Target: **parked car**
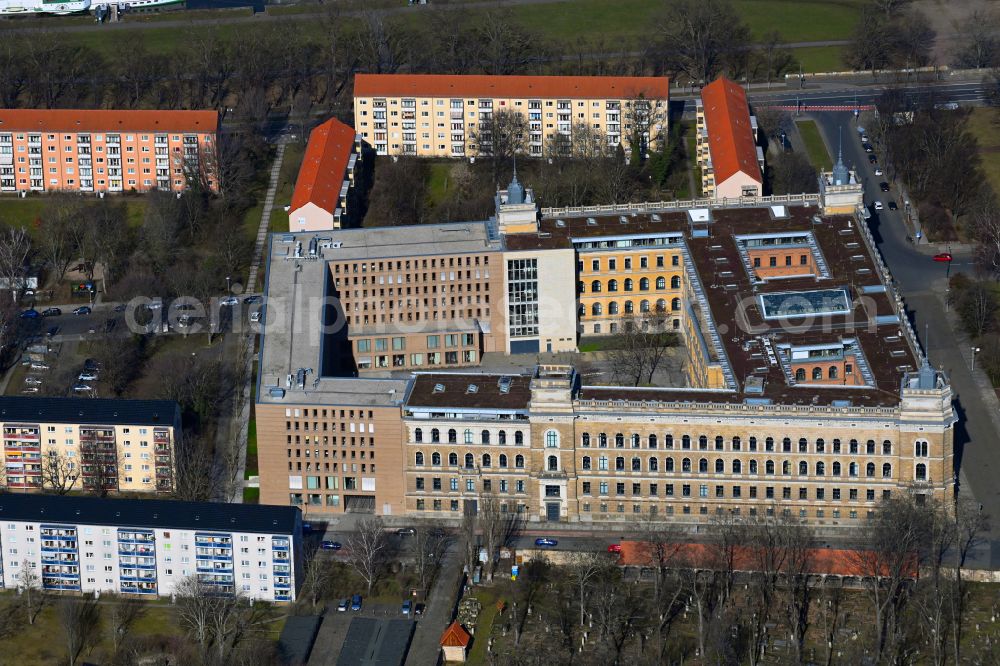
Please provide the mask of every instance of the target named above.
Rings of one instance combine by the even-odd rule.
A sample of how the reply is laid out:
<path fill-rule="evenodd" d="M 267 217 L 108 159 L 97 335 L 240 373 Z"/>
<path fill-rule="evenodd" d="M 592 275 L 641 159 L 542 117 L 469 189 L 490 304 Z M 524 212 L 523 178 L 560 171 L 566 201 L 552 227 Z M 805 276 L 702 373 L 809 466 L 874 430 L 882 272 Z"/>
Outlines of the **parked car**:
<path fill-rule="evenodd" d="M 78 383 L 72 387 L 73 391 L 78 392 L 88 392 L 93 390 L 92 387 L 86 384 Z"/>
<path fill-rule="evenodd" d="M 342 545 L 338 542 L 327 540 L 323 540 L 321 543 L 321 548 L 324 550 L 330 550 L 337 551 L 341 549 Z"/>
<path fill-rule="evenodd" d="M 36 361 L 32 361 L 30 364 L 30 368 L 34 370 L 47 370 L 51 367 L 45 363 Z"/>
<path fill-rule="evenodd" d="M 97 381 L 98 377 L 97 373 L 93 372 L 85 371 L 78 376 L 78 380 L 83 381 Z"/>
<path fill-rule="evenodd" d="M 549 548 L 558 546 L 558 541 L 547 537 L 543 537 L 535 539 L 535 546 L 538 547 Z"/>
<path fill-rule="evenodd" d="M 20 318 L 27 319 L 32 319 L 40 317 L 40 313 L 36 310 L 34 308 L 22 311 L 19 315 Z"/>
<path fill-rule="evenodd" d="M 48 337 L 52 337 L 56 335 L 59 331 L 59 327 L 57 326 L 51 326 L 47 331 L 47 335 Z"/>
<path fill-rule="evenodd" d="M 360 611 L 362 607 L 362 596 L 359 594 L 354 594 L 351 599 L 351 611 Z"/>
<path fill-rule="evenodd" d="M 88 315 L 92 313 L 92 309 L 88 306 L 81 306 L 74 309 L 73 312 L 74 315 Z"/>
<path fill-rule="evenodd" d="M 405 527 L 403 528 L 398 528 L 395 533 L 400 536 L 407 536 L 415 534 L 415 528 Z"/>
<path fill-rule="evenodd" d="M 84 370 L 89 371 L 95 371 L 99 369 L 99 364 L 96 360 L 89 358 L 84 360 Z"/>
<path fill-rule="evenodd" d="M 338 601 L 337 610 L 339 612 L 343 612 L 347 611 L 350 605 L 350 602 L 348 598 L 343 598 Z"/>
<path fill-rule="evenodd" d="M 235 306 L 239 305 L 239 299 L 234 296 L 230 296 L 220 300 L 220 304 L 223 306 Z"/>
<path fill-rule="evenodd" d="M 622 553 L 622 548 L 621 544 L 610 544 L 607 549 L 607 553 Z"/>
<path fill-rule="evenodd" d="M 869 139 L 867 135 L 866 134 L 862 134 L 861 136 L 861 140 L 863 144 L 867 144 L 869 143 Z"/>
<path fill-rule="evenodd" d="M 873 147 L 870 143 L 866 142 L 864 144 L 863 142 L 863 147 L 866 153 L 872 153 L 873 151 Z"/>
<path fill-rule="evenodd" d="M 894 211 L 898 210 L 898 206 L 894 200 L 890 200 L 888 203 L 888 209 L 892 211 Z"/>
<path fill-rule="evenodd" d="M 879 184 L 879 186 L 882 192 L 888 192 L 890 189 L 889 183 L 884 181 Z"/>
<path fill-rule="evenodd" d="M 874 170 L 874 174 L 877 176 L 882 176 L 884 172 L 883 171 L 880 167 L 876 167 Z"/>
<path fill-rule="evenodd" d="M 244 303 L 249 304 L 253 304 L 262 302 L 262 295 L 252 295 L 244 298 Z"/>
<path fill-rule="evenodd" d="M 412 609 L 412 600 L 404 600 L 401 607 L 401 611 L 404 616 L 410 616 Z"/>
<path fill-rule="evenodd" d="M 883 210 L 883 205 L 881 201 L 875 201 L 873 206 L 874 210 L 879 211 Z"/>
<path fill-rule="evenodd" d="M 52 308 L 47 308 L 41 312 L 43 317 L 58 316 L 62 314 L 61 308 L 51 307 Z"/>
<path fill-rule="evenodd" d="M 872 164 L 877 164 L 877 156 L 873 154 L 869 154 L 868 159 L 871 165 Z"/>
<path fill-rule="evenodd" d="M 262 322 L 263 318 L 260 309 L 250 313 L 249 318 L 249 322 L 255 323 Z"/>
<path fill-rule="evenodd" d="M 940 253 L 933 256 L 933 260 L 936 262 L 952 262 L 953 258 L 951 253 Z"/>
<path fill-rule="evenodd" d="M 26 376 L 24 382 L 29 385 L 36 386 L 42 385 L 43 381 L 41 378 L 32 376 Z"/>
<path fill-rule="evenodd" d="M 40 392 L 38 387 L 30 386 L 32 387 L 27 387 L 23 389 L 22 389 L 21 393 L 28 394 L 32 394 Z"/>

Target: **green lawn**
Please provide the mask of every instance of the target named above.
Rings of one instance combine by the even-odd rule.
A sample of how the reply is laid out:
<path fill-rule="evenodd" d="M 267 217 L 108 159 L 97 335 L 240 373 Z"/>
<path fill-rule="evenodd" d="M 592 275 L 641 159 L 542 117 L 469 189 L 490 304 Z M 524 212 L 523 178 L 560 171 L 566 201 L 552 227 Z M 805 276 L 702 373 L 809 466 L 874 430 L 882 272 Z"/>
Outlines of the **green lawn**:
<path fill-rule="evenodd" d="M 692 122 L 688 122 L 685 130 L 686 154 L 688 166 L 691 170 L 694 183 L 694 191 L 688 193 L 690 198 L 697 198 L 701 196 L 701 173 L 696 154 L 697 148 L 697 130 L 696 123 Z"/>
<path fill-rule="evenodd" d="M 751 29 L 752 39 L 760 39 L 763 35 L 776 30 L 786 42 L 794 42 L 849 39 L 852 31 L 858 19 L 862 2 L 858 0 L 734 0 L 733 4 Z"/>
<path fill-rule="evenodd" d="M 797 121 L 796 124 L 806 148 L 810 161 L 816 169 L 828 170 L 832 168 L 832 161 L 815 121 L 807 120 L 809 121 Z"/>
<path fill-rule="evenodd" d="M 428 201 L 431 206 L 437 205 L 443 201 L 448 193 L 450 178 L 454 162 L 447 161 L 445 162 L 433 162 L 428 165 L 429 169 L 428 182 Z"/>
<path fill-rule="evenodd" d="M 982 168 L 988 181 L 996 193 L 1000 191 L 1000 123 L 1000 115 L 997 110 L 985 106 L 972 109 L 969 121 L 969 131 L 977 137 Z"/>
<path fill-rule="evenodd" d="M 826 46 L 824 47 L 808 47 L 792 49 L 792 54 L 802 66 L 802 71 L 808 73 L 819 72 L 843 71 L 848 69 L 843 60 L 845 47 L 837 46 Z"/>
<path fill-rule="evenodd" d="M 290 203 L 294 190 L 295 184 L 305 151 L 305 137 L 301 137 L 302 141 L 288 144 L 285 149 L 272 211 L 269 226 L 270 230 L 276 232 L 288 231 L 288 214 L 283 208 Z"/>
<path fill-rule="evenodd" d="M 260 504 L 260 489 L 258 488 L 245 487 L 243 490 L 243 504 Z"/>
<path fill-rule="evenodd" d="M 247 441 L 246 478 L 258 475 L 258 458 L 257 439 L 256 424 L 255 419 L 251 419 L 248 424 Z"/>
<path fill-rule="evenodd" d="M 498 597 L 497 591 L 490 589 L 480 589 L 473 595 L 482 603 L 482 608 L 477 620 L 474 637 L 468 656 L 468 664 L 486 664 L 486 649 L 498 611 L 496 604 Z"/>
<path fill-rule="evenodd" d="M 13 197 L 0 197 L 0 220 L 14 226 L 24 226 L 33 236 L 41 232 L 41 217 L 45 209 L 47 199 L 43 194 L 25 198 Z M 129 195 L 122 198 L 126 204 L 127 210 L 127 223 L 130 228 L 138 228 L 142 223 L 147 203 L 141 196 L 133 196 Z M 120 199 L 111 198 L 115 203 Z"/>

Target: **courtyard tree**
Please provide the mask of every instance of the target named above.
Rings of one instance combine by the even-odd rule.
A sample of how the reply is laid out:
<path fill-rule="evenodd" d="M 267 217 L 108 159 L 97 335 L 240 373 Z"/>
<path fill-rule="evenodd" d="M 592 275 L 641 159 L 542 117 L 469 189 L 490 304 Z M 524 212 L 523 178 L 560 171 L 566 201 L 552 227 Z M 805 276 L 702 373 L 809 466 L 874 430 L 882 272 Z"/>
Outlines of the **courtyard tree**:
<path fill-rule="evenodd" d="M 669 70 L 686 74 L 695 84 L 707 84 L 741 58 L 749 39 L 750 30 L 728 0 L 675 0 L 664 3 L 665 11 L 653 39 L 658 42 L 661 59 Z"/>
<path fill-rule="evenodd" d="M 99 630 L 101 619 L 100 606 L 97 599 L 89 595 L 81 598 L 66 597 L 60 600 L 57 611 L 60 626 L 64 634 L 66 645 L 66 650 L 69 666 L 75 666 L 81 657 L 99 644 L 101 638 Z"/>
<path fill-rule="evenodd" d="M 441 566 L 443 558 L 449 546 L 449 537 L 440 525 L 433 523 L 422 523 L 415 528 L 415 532 L 410 540 L 410 549 L 413 559 L 420 588 L 426 590 L 431 586 Z"/>
<path fill-rule="evenodd" d="M 383 521 L 378 517 L 371 517 L 359 521 L 356 530 L 347 538 L 346 547 L 348 554 L 348 560 L 350 564 L 364 581 L 367 587 L 367 592 L 370 596 L 373 587 L 382 573 L 388 556 L 389 543 Z"/>
<path fill-rule="evenodd" d="M 319 603 L 329 591 L 329 586 L 334 578 L 334 573 L 331 561 L 321 557 L 321 551 L 314 546 L 310 546 L 306 551 L 303 558 L 305 563 L 300 600 L 309 602 L 311 612 L 315 613 Z"/>
<path fill-rule="evenodd" d="M 579 609 L 579 626 L 584 628 L 588 594 L 595 583 L 600 579 L 610 575 L 614 567 L 613 562 L 606 553 L 585 551 L 572 553 L 565 566 L 569 574 L 569 578 L 576 590 Z"/>
<path fill-rule="evenodd" d="M 63 453 L 51 449 L 44 454 L 41 466 L 41 484 L 43 489 L 58 495 L 66 495 L 76 487 L 81 469 Z M 81 457 L 80 464 L 85 462 Z"/>
<path fill-rule="evenodd" d="M 32 253 L 32 241 L 26 230 L 22 227 L 11 227 L 0 228 L 0 284 L 0 289 L 10 289 L 15 302 L 27 287 L 25 282 L 29 267 L 29 259 Z"/>
<path fill-rule="evenodd" d="M 668 315 L 664 304 L 643 312 L 643 303 L 649 301 L 640 301 L 639 313 L 627 311 L 634 307 L 632 300 L 625 304 L 626 312 L 617 322 L 617 329 L 608 356 L 613 365 L 616 378 L 620 381 L 629 385 L 638 386 L 644 383 L 652 383 L 657 370 L 666 356 L 669 349 L 677 345 L 677 335 L 666 330 Z"/>
<path fill-rule="evenodd" d="M 135 625 L 146 614 L 146 605 L 139 600 L 122 597 L 118 597 L 108 606 L 108 618 L 107 627 L 112 646 L 113 654 L 116 660 L 120 658 L 133 636 Z"/>
<path fill-rule="evenodd" d="M 515 538 L 522 526 L 522 514 L 514 510 L 508 510 L 508 503 L 501 501 L 494 493 L 484 493 L 479 496 L 477 504 L 477 517 L 478 526 L 482 536 L 482 543 L 486 553 L 486 560 L 484 570 L 486 581 L 492 581 L 498 562 L 499 550 L 507 546 Z"/>
<path fill-rule="evenodd" d="M 20 563 L 20 567 L 15 576 L 17 583 L 17 589 L 20 596 L 21 605 L 25 613 L 25 619 L 29 625 L 34 625 L 38 616 L 48 603 L 49 597 L 42 584 L 41 578 L 35 568 L 35 563 L 27 558 Z"/>

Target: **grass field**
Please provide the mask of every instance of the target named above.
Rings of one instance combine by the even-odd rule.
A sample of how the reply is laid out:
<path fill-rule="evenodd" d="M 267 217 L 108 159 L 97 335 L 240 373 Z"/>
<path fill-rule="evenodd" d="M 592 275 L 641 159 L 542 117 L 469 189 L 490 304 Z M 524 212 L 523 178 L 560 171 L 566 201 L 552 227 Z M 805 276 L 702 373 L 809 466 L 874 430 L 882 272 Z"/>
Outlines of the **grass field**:
<path fill-rule="evenodd" d="M 496 589 L 481 588 L 473 595 L 482 603 L 482 608 L 477 620 L 476 632 L 468 656 L 468 664 L 486 664 L 486 650 L 495 620 L 498 614 L 496 603 L 498 596 Z"/>
<path fill-rule="evenodd" d="M 0 221 L 5 222 L 13 226 L 24 226 L 33 236 L 41 233 L 41 218 L 46 206 L 47 198 L 43 195 L 24 198 L 12 197 L 0 197 Z M 132 195 L 119 198 L 111 198 L 112 202 L 124 201 L 127 207 L 127 223 L 130 228 L 138 228 L 142 223 L 146 207 L 146 200 Z"/>
<path fill-rule="evenodd" d="M 982 168 L 988 181 L 996 193 L 1000 191 L 1000 114 L 997 110 L 989 108 L 973 108 L 969 121 L 969 130 L 977 137 Z"/>
<path fill-rule="evenodd" d="M 248 424 L 247 439 L 246 478 L 258 475 L 258 460 L 257 437 L 256 424 L 255 419 L 251 419 Z"/>
<path fill-rule="evenodd" d="M 305 147 L 304 136 L 303 141 L 286 145 L 279 177 L 279 181 L 274 200 L 269 227 L 271 231 L 281 232 L 288 231 L 288 214 L 283 208 L 290 203 L 298 173 L 303 159 Z"/>
<path fill-rule="evenodd" d="M 816 169 L 828 170 L 832 168 L 832 161 L 815 121 L 809 121 L 798 121 L 796 124 L 806 148 L 810 161 Z"/>
<path fill-rule="evenodd" d="M 843 71 L 847 68 L 843 61 L 845 47 L 837 46 L 825 46 L 823 47 L 807 47 L 792 49 L 792 54 L 801 65 L 804 73 L 820 72 Z"/>
<path fill-rule="evenodd" d="M 442 202 L 448 194 L 449 182 L 454 162 L 445 161 L 443 162 L 433 162 L 428 165 L 429 171 L 427 196 L 429 204 L 433 206 Z"/>

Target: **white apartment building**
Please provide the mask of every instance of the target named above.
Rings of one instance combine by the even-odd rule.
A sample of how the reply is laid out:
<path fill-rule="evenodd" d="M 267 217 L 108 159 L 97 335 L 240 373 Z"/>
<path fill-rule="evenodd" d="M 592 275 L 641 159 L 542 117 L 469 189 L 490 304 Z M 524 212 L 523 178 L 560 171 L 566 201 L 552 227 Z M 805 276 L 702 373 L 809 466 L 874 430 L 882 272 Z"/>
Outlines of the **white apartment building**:
<path fill-rule="evenodd" d="M 46 591 L 76 593 L 115 593 L 143 598 L 170 597 L 179 582 L 192 575 L 224 594 L 238 594 L 254 600 L 285 603 L 294 601 L 301 582 L 302 552 L 302 515 L 297 507 L 46 495 L 2 494 L 0 498 L 0 581 L 6 590 L 24 586 L 24 567 L 34 569 L 39 586 Z"/>

